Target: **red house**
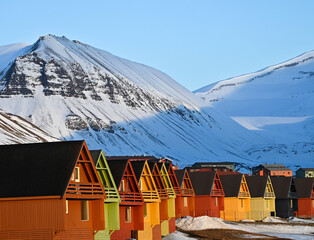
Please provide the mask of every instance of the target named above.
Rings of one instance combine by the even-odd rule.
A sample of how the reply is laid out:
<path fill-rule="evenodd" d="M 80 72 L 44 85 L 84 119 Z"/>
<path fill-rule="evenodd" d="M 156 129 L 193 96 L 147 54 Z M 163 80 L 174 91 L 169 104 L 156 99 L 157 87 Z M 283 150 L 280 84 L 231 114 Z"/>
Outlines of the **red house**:
<path fill-rule="evenodd" d="M 186 216 L 190 216 L 194 217 L 195 215 L 195 195 L 193 187 L 187 170 L 185 169 L 181 169 L 183 170 L 174 170 L 181 192 L 181 196 L 177 196 L 176 201 L 176 218 L 178 219 Z"/>
<path fill-rule="evenodd" d="M 303 218 L 307 218 L 311 219 L 314 218 L 314 178 L 295 178 L 294 181 L 296 189 L 298 200 L 298 217 Z"/>
<path fill-rule="evenodd" d="M 43 239 L 48 240 L 81 239 L 92 240 L 96 231 L 105 229 L 104 214 L 104 204 L 105 193 L 86 145 L 84 141 L 71 141 L 67 142 L 60 142 L 12 145 L 0 145 L 0 163 L 1 167 L 0 182 L 0 239 Z"/>
<path fill-rule="evenodd" d="M 128 159 L 118 159 L 114 157 L 106 157 L 108 164 L 114 179 L 115 183 L 118 188 L 119 193 L 121 200 L 120 207 L 120 230 L 116 230 L 111 236 L 111 240 L 117 240 L 134 238 L 137 239 L 138 237 L 138 231 L 144 229 L 144 208 L 143 210 L 144 201 L 143 197 L 139 188 L 138 183 L 131 164 Z"/>
<path fill-rule="evenodd" d="M 216 171 L 206 171 L 202 172 L 192 172 L 189 174 L 195 193 L 195 215 L 196 217 L 200 216 L 221 217 L 223 216 L 224 206 L 224 192 L 220 180 L 219 176 Z"/>

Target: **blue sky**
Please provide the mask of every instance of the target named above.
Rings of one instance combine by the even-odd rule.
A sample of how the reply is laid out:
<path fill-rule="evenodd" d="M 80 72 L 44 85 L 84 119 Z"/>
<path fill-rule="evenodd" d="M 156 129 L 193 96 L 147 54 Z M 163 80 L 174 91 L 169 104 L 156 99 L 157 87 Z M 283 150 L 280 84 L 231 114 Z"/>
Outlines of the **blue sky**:
<path fill-rule="evenodd" d="M 178 0 L 145 0 L 83 1 L 77 0 L 31 1 L 4 0 L 0 2 L 1 14 L 0 26 L 1 30 L 0 45 L 22 42 L 33 43 L 42 35 L 51 34 L 62 36 L 78 40 L 122 57 L 154 67 L 168 74 L 188 89 L 193 90 L 223 79 L 259 70 L 267 66 L 279 63 L 314 49 L 314 1 L 267 0 L 261 1 L 244 1 Z"/>

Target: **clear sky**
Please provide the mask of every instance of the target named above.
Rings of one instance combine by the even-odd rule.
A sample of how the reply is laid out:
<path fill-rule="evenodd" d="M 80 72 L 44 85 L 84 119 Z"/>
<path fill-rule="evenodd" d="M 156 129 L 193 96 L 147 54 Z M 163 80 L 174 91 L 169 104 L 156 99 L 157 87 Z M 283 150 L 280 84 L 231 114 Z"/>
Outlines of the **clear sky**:
<path fill-rule="evenodd" d="M 110 52 L 118 56 L 154 67 L 166 73 L 190 90 L 194 90 L 214 82 L 235 76 L 259 70 L 270 65 L 276 64 L 294 57 L 307 51 L 314 50 L 314 1 L 266 0 L 262 1 L 248 0 L 222 0 L 218 1 L 208 0 L 123 0 L 102 1 L 58 0 L 47 1 L 23 0 L 1 0 L 0 5 L 1 12 L 0 17 L 0 46 L 19 42 L 34 43 L 41 35 L 52 34 L 78 40 L 93 46 Z"/>

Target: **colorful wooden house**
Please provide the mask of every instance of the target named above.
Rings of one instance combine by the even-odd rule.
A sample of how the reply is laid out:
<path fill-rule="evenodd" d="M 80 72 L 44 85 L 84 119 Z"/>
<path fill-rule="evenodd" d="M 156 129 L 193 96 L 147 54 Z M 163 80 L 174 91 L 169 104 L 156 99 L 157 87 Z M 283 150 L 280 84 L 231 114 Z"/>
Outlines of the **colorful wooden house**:
<path fill-rule="evenodd" d="M 172 183 L 165 165 L 164 162 L 158 162 L 157 165 L 159 169 L 160 173 L 168 194 L 168 220 L 161 223 L 162 232 L 162 236 L 164 236 L 168 234 L 166 233 L 171 233 L 175 231 L 176 230 L 175 219 L 175 200 L 176 196 Z"/>
<path fill-rule="evenodd" d="M 249 189 L 251 197 L 250 203 L 251 211 L 251 219 L 254 220 L 258 220 L 256 221 L 262 220 L 267 217 L 274 216 L 276 216 L 275 205 L 275 195 L 271 181 L 270 177 L 268 175 L 266 176 L 247 176 L 246 179 Z"/>
<path fill-rule="evenodd" d="M 144 206 L 144 230 L 138 232 L 138 240 L 154 239 L 153 240 L 157 239 L 161 239 L 160 211 L 159 207 L 161 201 L 158 192 L 158 190 L 151 172 L 147 160 L 133 160 L 131 162 L 138 182 L 143 196 L 145 205 Z"/>
<path fill-rule="evenodd" d="M 306 177 L 313 178 L 314 176 L 314 168 L 299 168 L 296 172 L 296 178 L 308 178 Z"/>
<path fill-rule="evenodd" d="M 246 177 L 242 174 L 234 174 L 230 175 L 220 175 L 220 178 L 225 195 L 224 202 L 225 214 L 224 219 L 230 221 L 238 221 L 246 219 L 250 219 L 250 194 L 248 186 L 246 182 Z"/>
<path fill-rule="evenodd" d="M 119 208 L 119 204 L 121 201 L 118 190 L 105 157 L 102 150 L 94 150 L 90 152 L 94 162 L 100 179 L 104 188 L 106 194 L 106 198 L 104 203 L 105 211 L 105 230 L 99 231 L 95 234 L 95 239 L 104 240 L 109 240 L 112 233 L 116 230 L 120 230 Z"/>
<path fill-rule="evenodd" d="M 277 216 L 282 218 L 286 218 L 297 215 L 298 207 L 298 202 L 296 189 L 294 183 L 294 181 L 292 177 L 286 177 L 282 176 L 272 177 L 271 175 L 271 180 L 274 190 L 276 198 L 275 201 L 276 214 Z"/>
<path fill-rule="evenodd" d="M 186 216 L 190 216 L 194 217 L 195 215 L 195 195 L 193 187 L 187 170 L 185 169 L 181 169 L 183 170 L 174 170 L 181 192 L 181 196 L 177 196 L 176 199 L 176 218 L 178 219 Z"/>
<path fill-rule="evenodd" d="M 0 146 L 0 162 L 2 170 L 0 176 L 0 239 L 43 239 L 47 240 L 76 239 L 94 239 L 95 232 L 105 229 L 104 208 L 105 193 L 86 144 L 84 141 L 70 141 L 68 142 L 59 142 L 28 144 L 6 145 Z"/>
<path fill-rule="evenodd" d="M 224 214 L 224 193 L 220 179 L 216 171 L 206 171 L 202 172 L 193 172 L 189 173 L 190 178 L 195 192 L 195 215 L 196 217 L 200 216 L 219 217 L 223 218 Z"/>
<path fill-rule="evenodd" d="M 292 177 L 293 171 L 282 164 L 259 164 L 261 165 L 252 168 L 252 171 L 253 175 L 264 176 L 264 175 L 277 176 L 281 176 Z"/>
<path fill-rule="evenodd" d="M 302 218 L 306 218 L 313 219 L 314 217 L 314 178 L 310 178 L 306 177 L 308 178 L 295 178 L 294 181 L 297 193 L 298 199 L 298 217 Z"/>
<path fill-rule="evenodd" d="M 133 238 L 138 239 L 138 232 L 144 229 L 144 200 L 137 181 L 132 165 L 128 159 L 117 159 L 114 157 L 106 157 L 108 165 L 110 169 L 116 185 L 118 189 L 119 194 L 121 201 L 119 206 L 120 220 L 120 230 L 116 230 L 111 236 L 112 240 L 128 239 Z"/>

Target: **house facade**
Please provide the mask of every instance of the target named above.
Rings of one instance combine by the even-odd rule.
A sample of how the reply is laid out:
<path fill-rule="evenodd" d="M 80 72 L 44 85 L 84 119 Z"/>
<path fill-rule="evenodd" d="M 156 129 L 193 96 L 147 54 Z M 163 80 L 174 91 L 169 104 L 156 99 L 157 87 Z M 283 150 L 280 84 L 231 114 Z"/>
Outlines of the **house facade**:
<path fill-rule="evenodd" d="M 310 178 L 312 177 L 313 179 L 314 175 L 314 168 L 299 168 L 296 172 L 296 177 L 299 178 Z"/>
<path fill-rule="evenodd" d="M 292 177 L 293 175 L 293 171 L 285 166 L 281 164 L 262 164 L 258 166 L 253 168 L 252 170 L 252 174 L 255 175 L 262 176 L 266 175 L 275 176 L 281 176 Z"/>
<path fill-rule="evenodd" d="M 298 212 L 297 216 L 300 218 L 314 219 L 314 178 L 295 178 L 294 181 L 296 189 L 298 200 Z"/>

